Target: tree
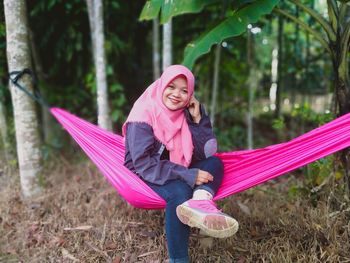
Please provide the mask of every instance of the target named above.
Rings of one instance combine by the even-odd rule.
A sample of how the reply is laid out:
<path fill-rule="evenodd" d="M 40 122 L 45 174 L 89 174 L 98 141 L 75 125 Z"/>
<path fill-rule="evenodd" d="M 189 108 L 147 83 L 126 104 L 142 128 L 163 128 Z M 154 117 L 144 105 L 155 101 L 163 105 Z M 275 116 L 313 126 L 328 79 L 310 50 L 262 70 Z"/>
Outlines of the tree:
<path fill-rule="evenodd" d="M 220 65 L 221 49 L 221 44 L 219 44 L 216 46 L 215 53 L 214 70 L 213 77 L 212 94 L 211 98 L 210 118 L 212 123 L 213 128 L 215 125 L 215 116 L 217 101 L 217 97 L 219 85 L 219 69 Z"/>
<path fill-rule="evenodd" d="M 163 71 L 169 66 L 172 64 L 172 20 L 170 19 L 167 23 L 163 24 L 163 58 L 162 56 L 163 61 L 162 65 Z"/>
<path fill-rule="evenodd" d="M 349 61 L 350 33 L 350 6 L 346 3 L 347 1 L 338 2 L 334 0 L 327 0 L 328 16 L 328 20 L 311 8 L 297 0 L 288 0 L 297 6 L 315 20 L 317 25 L 323 29 L 323 32 L 319 32 L 316 28 L 310 26 L 299 18 L 281 9 L 277 8 L 274 10 L 278 13 L 288 18 L 294 22 L 300 25 L 300 27 L 306 31 L 316 39 L 330 56 L 332 62 L 334 74 L 334 91 L 336 99 L 337 111 L 340 116 L 350 112 L 350 92 L 349 69 Z M 345 179 L 348 191 L 350 192 L 350 149 L 345 149 L 342 155 L 342 160 L 345 171 Z"/>
<path fill-rule="evenodd" d="M 284 61 L 283 50 L 283 41 L 284 43 L 283 36 L 283 32 L 284 24 L 283 17 L 279 16 L 278 19 L 278 53 L 277 76 L 277 80 L 276 101 L 275 117 L 280 119 L 281 115 L 281 103 L 282 85 L 282 81 L 283 77 L 282 72 L 282 62 Z"/>
<path fill-rule="evenodd" d="M 39 179 L 42 169 L 41 160 L 40 141 L 38 131 L 38 123 L 34 103 L 26 94 L 19 90 L 11 83 L 10 83 L 15 123 L 16 133 L 17 151 L 22 191 L 25 198 L 38 194 L 41 190 Z M 30 50 L 28 40 L 28 32 L 26 6 L 26 2 L 23 0 L 14 1 L 10 0 L 4 0 L 4 6 L 6 29 L 7 57 L 9 72 L 21 70 L 24 68 L 31 68 Z M 31 92 L 33 91 L 33 86 L 29 76 L 23 76 L 19 81 Z"/>
<path fill-rule="evenodd" d="M 36 43 L 34 38 L 33 31 L 29 29 L 29 36 L 33 65 L 38 80 L 41 85 L 40 86 L 40 92 L 43 97 L 46 97 L 47 91 L 41 88 L 45 82 L 46 77 L 43 68 Z M 48 110 L 47 110 L 45 105 L 41 105 L 42 130 L 43 134 L 43 140 L 45 144 L 50 144 L 55 135 L 54 136 L 53 126 L 54 120 L 52 116 Z"/>
<path fill-rule="evenodd" d="M 91 32 L 92 46 L 94 60 L 96 73 L 97 96 L 98 116 L 98 125 L 103 128 L 108 130 L 112 130 L 112 124 L 109 113 L 108 94 L 107 86 L 106 69 L 106 62 L 104 46 L 103 17 L 103 5 L 101 0 L 86 0 L 88 8 L 89 19 Z"/>
<path fill-rule="evenodd" d="M 154 18 L 153 21 L 153 34 L 152 32 L 153 38 L 153 76 L 154 80 L 158 79 L 160 76 L 160 63 L 159 65 L 160 60 L 159 45 L 159 23 L 158 18 Z"/>
<path fill-rule="evenodd" d="M 253 34 L 251 31 L 251 26 L 249 27 L 247 31 L 247 63 L 249 70 L 249 75 L 247 81 L 247 85 L 249 90 L 248 101 L 247 122 L 247 145 L 248 149 L 253 149 L 253 104 L 254 100 L 255 84 L 256 86 L 257 82 L 253 81 L 257 79 L 254 61 L 254 45 Z"/>

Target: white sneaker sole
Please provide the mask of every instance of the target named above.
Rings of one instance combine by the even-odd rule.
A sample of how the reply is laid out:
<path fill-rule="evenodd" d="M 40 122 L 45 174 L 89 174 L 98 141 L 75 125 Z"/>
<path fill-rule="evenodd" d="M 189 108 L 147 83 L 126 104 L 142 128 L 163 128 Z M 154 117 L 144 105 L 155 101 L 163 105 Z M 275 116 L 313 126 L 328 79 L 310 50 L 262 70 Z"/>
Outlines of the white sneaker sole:
<path fill-rule="evenodd" d="M 179 205 L 176 209 L 177 216 L 181 222 L 192 227 L 196 227 L 202 230 L 206 234 L 213 237 L 218 238 L 224 238 L 229 237 L 235 234 L 238 230 L 239 225 L 237 221 L 233 218 L 227 215 L 223 214 L 221 215 L 204 213 L 199 210 L 183 205 Z M 220 221 L 225 221 L 226 226 L 222 226 L 222 229 L 215 229 L 207 226 L 205 223 L 206 219 L 210 221 L 212 219 L 220 219 Z"/>

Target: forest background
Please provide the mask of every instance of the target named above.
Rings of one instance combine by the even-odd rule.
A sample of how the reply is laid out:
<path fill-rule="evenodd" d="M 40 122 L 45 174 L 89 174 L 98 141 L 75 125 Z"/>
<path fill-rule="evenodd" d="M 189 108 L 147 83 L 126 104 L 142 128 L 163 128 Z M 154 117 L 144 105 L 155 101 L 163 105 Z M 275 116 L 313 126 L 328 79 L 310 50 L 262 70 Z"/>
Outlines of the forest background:
<path fill-rule="evenodd" d="M 99 107 L 97 101 L 100 77 L 95 63 L 98 59 L 96 31 L 98 16 L 91 13 L 96 3 L 102 3 L 103 45 L 108 112 L 107 128 L 119 133 L 133 103 L 144 90 L 161 73 L 162 63 L 184 64 L 192 68 L 196 78 L 196 96 L 205 106 L 212 120 L 221 151 L 258 148 L 289 140 L 350 111 L 349 82 L 349 62 L 350 8 L 346 1 L 242 1 L 174 1 L 174 6 L 167 6 L 166 1 L 85 1 L 39 0 L 26 2 L 29 38 L 30 62 L 38 80 L 33 89 L 40 92 L 49 105 L 61 107 L 93 123 L 101 123 L 98 115 Z M 58 260 L 90 262 L 160 262 L 167 257 L 164 236 L 160 223 L 164 219 L 161 211 L 144 211 L 129 207 L 116 194 L 59 124 L 49 114 L 45 107 L 34 103 L 38 124 L 41 172 L 37 182 L 40 194 L 29 198 L 24 194 L 17 155 L 14 104 L 9 85 L 4 1 L 0 6 L 0 114 L 1 136 L 0 262 L 54 262 Z M 348 156 L 347 151 L 322 159 L 268 183 L 222 201 L 224 210 L 233 213 L 241 223 L 241 229 L 237 236 L 228 240 L 214 240 L 194 231 L 191 249 L 191 257 L 198 262 L 350 262 L 350 242 L 349 174 L 344 156 Z M 236 24 L 229 31 L 224 23 L 230 23 L 246 10 L 251 16 L 240 26 Z M 206 47 L 201 51 L 190 49 L 201 45 Z M 324 21 L 336 32 L 334 37 Z"/>

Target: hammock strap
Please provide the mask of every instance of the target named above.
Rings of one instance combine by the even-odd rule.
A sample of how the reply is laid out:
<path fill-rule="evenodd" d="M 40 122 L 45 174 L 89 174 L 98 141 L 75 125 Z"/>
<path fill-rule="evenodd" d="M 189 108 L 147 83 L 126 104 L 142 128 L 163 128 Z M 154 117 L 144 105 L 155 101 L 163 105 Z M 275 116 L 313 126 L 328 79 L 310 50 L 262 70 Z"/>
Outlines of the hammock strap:
<path fill-rule="evenodd" d="M 47 108 L 50 108 L 49 104 L 47 103 L 38 91 L 34 89 L 34 92 L 32 93 L 27 89 L 21 85 L 18 81 L 23 75 L 27 74 L 30 76 L 34 87 L 36 87 L 38 82 L 36 77 L 32 70 L 28 68 L 26 68 L 21 71 L 13 71 L 9 73 L 9 79 L 13 84 L 16 87 L 24 92 L 31 98 L 43 106 Z"/>

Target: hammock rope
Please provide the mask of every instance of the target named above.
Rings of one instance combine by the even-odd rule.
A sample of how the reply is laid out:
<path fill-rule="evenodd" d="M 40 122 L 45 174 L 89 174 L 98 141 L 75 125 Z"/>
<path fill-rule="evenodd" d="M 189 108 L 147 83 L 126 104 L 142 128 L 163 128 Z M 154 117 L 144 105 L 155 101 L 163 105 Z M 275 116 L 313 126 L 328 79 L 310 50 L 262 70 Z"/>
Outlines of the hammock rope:
<path fill-rule="evenodd" d="M 34 89 L 34 93 L 32 93 L 20 84 L 19 85 L 18 81 L 21 77 L 25 75 L 29 75 L 31 80 L 34 87 L 35 88 L 38 82 L 36 77 L 32 70 L 28 68 L 26 68 L 20 71 L 13 71 L 9 73 L 9 79 L 13 84 L 16 87 L 21 90 L 34 100 L 40 104 L 47 108 L 50 108 L 49 104 L 47 103 L 37 90 Z"/>
<path fill-rule="evenodd" d="M 290 141 L 258 149 L 227 152 L 215 154 L 224 162 L 224 176 L 222 184 L 213 200 L 221 199 L 268 181 L 286 173 L 350 146 L 350 113 L 349 113 L 304 134 Z M 136 207 L 147 209 L 161 209 L 165 207 L 165 201 L 159 196 L 142 180 L 124 166 L 124 138 L 118 134 L 114 134 L 59 108 L 54 107 L 49 110 L 96 165 L 109 182 L 127 202 Z"/>

